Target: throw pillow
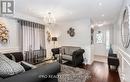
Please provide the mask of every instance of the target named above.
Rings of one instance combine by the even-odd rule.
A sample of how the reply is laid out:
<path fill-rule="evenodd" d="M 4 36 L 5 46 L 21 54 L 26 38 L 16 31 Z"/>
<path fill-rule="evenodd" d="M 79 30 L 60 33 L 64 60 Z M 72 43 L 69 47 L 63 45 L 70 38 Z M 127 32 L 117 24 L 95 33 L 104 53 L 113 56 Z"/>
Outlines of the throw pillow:
<path fill-rule="evenodd" d="M 16 61 L 15 57 L 13 56 L 15 55 L 10 54 L 12 58 L 13 61 Z"/>
<path fill-rule="evenodd" d="M 0 54 L 0 77 L 4 78 L 17 74 L 25 71 L 23 67 L 19 64 L 12 60 L 11 60 L 2 54 Z"/>

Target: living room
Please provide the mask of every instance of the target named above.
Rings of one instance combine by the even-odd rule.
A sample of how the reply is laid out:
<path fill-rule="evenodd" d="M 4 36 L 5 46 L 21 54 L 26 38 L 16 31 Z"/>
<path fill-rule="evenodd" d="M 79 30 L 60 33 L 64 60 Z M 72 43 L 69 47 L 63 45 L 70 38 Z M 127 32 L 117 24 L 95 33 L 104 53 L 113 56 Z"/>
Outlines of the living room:
<path fill-rule="evenodd" d="M 129 14 L 130 6 L 129 8 L 130 0 L 98 0 L 94 1 L 88 0 L 60 0 L 62 1 L 54 0 L 8 0 L 0 1 L 1 5 L 0 21 L 0 76 L 0 82 L 44 82 L 42 81 L 49 82 L 128 82 L 130 81 L 129 77 L 130 73 L 129 71 L 130 67 L 130 57 L 129 55 L 130 51 L 129 42 L 130 44 L 129 31 Z"/>

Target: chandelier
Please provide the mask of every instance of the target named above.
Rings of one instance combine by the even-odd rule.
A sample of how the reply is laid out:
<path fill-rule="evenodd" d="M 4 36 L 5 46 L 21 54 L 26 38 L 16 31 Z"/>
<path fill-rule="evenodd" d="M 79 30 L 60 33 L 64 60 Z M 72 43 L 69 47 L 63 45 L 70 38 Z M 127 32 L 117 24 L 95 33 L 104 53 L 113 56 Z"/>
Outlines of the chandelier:
<path fill-rule="evenodd" d="M 44 17 L 44 22 L 49 25 L 55 24 L 56 21 L 54 16 L 53 16 L 51 12 L 48 12 L 47 16 Z"/>

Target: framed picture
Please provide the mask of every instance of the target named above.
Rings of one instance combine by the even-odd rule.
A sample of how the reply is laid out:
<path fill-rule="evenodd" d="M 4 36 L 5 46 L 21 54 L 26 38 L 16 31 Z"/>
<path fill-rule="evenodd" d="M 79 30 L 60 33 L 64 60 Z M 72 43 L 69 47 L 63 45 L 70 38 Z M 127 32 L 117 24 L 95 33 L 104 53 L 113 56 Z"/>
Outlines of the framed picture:
<path fill-rule="evenodd" d="M 130 13 L 129 10 L 129 6 L 127 6 L 125 10 L 124 10 L 122 22 L 121 27 L 121 35 L 122 43 L 124 48 L 128 48 L 130 43 L 130 29 L 129 25 L 130 21 L 129 23 L 130 18 L 129 20 Z"/>

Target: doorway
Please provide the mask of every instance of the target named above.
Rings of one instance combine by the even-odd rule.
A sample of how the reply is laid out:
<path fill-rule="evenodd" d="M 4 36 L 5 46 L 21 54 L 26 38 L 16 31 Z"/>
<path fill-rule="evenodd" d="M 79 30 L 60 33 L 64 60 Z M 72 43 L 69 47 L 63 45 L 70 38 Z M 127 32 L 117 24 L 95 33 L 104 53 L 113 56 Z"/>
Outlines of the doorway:
<path fill-rule="evenodd" d="M 104 28 L 99 28 L 95 29 L 94 34 L 94 60 L 96 61 L 107 62 L 108 51 L 110 46 L 110 28 L 108 28 L 102 27 Z"/>

